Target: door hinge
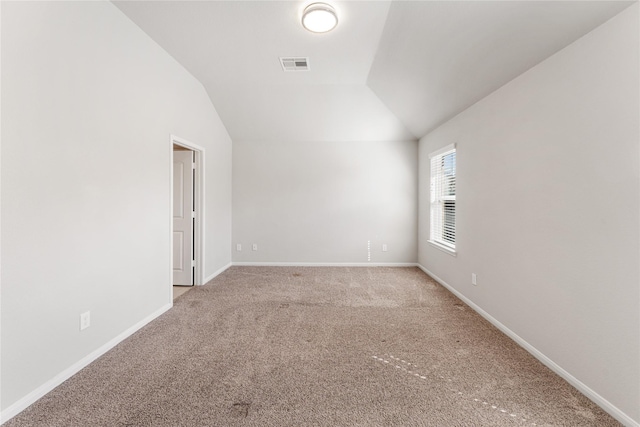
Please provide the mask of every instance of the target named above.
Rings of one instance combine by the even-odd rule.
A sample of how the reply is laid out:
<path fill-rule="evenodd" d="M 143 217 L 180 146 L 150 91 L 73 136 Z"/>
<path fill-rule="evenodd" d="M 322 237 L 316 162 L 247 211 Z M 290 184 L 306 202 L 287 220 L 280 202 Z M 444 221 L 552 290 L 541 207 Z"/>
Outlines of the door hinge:
<path fill-rule="evenodd" d="M 191 260 L 191 267 L 195 267 L 195 260 Z"/>
<path fill-rule="evenodd" d="M 192 163 L 192 169 L 195 170 L 196 168 L 196 163 L 194 163 L 196 162 Z"/>
<path fill-rule="evenodd" d="M 197 212 L 193 211 L 191 213 L 191 218 L 195 218 L 196 217 L 196 213 Z"/>

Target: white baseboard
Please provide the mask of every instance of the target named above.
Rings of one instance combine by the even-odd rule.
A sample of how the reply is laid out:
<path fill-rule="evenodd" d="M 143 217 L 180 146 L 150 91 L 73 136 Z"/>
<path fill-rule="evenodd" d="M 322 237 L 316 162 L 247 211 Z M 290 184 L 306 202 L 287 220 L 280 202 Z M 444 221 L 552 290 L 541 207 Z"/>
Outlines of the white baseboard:
<path fill-rule="evenodd" d="M 233 262 L 232 266 L 272 266 L 295 267 L 415 267 L 419 265 L 415 263 L 374 263 L 370 262 L 360 263 L 325 263 L 303 262 Z"/>
<path fill-rule="evenodd" d="M 4 423 L 18 414 L 62 383 L 120 343 L 150 322 L 171 308 L 174 304 L 170 303 L 165 305 L 120 334 L 57 375 L 10 406 L 0 413 L 0 424 Z"/>
<path fill-rule="evenodd" d="M 219 269 L 209 276 L 205 278 L 204 282 L 201 284 L 203 285 L 207 283 L 216 277 L 221 274 L 225 271 L 230 267 L 232 266 L 232 263 L 229 263 L 223 267 Z"/>
<path fill-rule="evenodd" d="M 622 424 L 628 427 L 640 427 L 640 424 L 579 380 L 573 376 L 552 360 L 485 311 L 450 285 L 421 265 L 417 264 L 419 268 L 443 286 L 488 321 L 531 354 L 537 359 L 590 399 Z"/>

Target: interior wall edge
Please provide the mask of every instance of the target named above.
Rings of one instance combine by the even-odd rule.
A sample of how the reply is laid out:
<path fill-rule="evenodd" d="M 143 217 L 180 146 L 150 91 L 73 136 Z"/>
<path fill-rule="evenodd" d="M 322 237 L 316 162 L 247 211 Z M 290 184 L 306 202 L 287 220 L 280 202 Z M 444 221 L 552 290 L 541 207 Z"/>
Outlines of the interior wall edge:
<path fill-rule="evenodd" d="M 417 267 L 419 264 L 410 262 L 404 263 L 353 263 L 345 262 L 343 263 L 337 262 L 265 262 L 233 262 L 232 266 L 249 266 L 272 267 Z"/>
<path fill-rule="evenodd" d="M 572 375 L 546 355 L 492 316 L 459 291 L 426 268 L 418 263 L 417 267 L 440 284 L 466 304 L 477 313 L 519 345 L 534 357 L 570 384 L 595 403 L 617 420 L 627 427 L 640 427 L 640 424 L 634 420 L 627 414 Z"/>
<path fill-rule="evenodd" d="M 233 265 L 230 261 L 229 263 L 217 270 L 213 273 L 205 278 L 202 284 L 203 285 L 207 284 L 208 282 L 212 280 L 216 277 L 223 273 L 229 268 Z"/>
<path fill-rule="evenodd" d="M 81 359 L 40 386 L 8 407 L 0 413 L 0 424 L 3 424 L 14 417 L 71 377 L 93 362 L 146 325 L 173 307 L 173 302 L 170 302 L 127 329 L 100 347 Z"/>

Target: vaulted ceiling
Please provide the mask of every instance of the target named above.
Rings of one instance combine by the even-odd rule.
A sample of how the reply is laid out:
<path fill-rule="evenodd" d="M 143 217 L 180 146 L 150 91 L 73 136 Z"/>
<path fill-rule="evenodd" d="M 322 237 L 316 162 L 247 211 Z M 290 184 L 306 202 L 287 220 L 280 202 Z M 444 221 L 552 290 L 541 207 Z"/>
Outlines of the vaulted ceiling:
<path fill-rule="evenodd" d="M 302 11 L 311 1 L 237 1 L 119 1 L 113 3 L 203 84 L 233 140 L 269 141 L 274 140 L 311 141 L 412 140 L 418 138 L 596 27 L 630 5 L 630 1 L 330 1 L 339 13 L 338 28 L 326 34 L 312 34 L 299 25 Z M 309 57 L 309 71 L 283 72 L 279 57 Z"/>

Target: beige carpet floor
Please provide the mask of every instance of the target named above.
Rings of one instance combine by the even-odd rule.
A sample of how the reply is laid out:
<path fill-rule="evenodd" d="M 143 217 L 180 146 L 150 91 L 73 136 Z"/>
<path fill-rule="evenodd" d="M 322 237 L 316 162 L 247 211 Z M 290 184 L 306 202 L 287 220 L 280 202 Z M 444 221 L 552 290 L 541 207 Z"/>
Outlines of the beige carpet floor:
<path fill-rule="evenodd" d="M 193 288 L 192 286 L 173 286 L 173 299 L 174 301 L 181 296 Z"/>
<path fill-rule="evenodd" d="M 197 287 L 177 299 L 174 307 L 8 422 L 6 427 L 31 426 L 474 426 L 615 426 L 617 422 L 417 268 L 335 268 L 233 267 L 203 287 Z"/>

